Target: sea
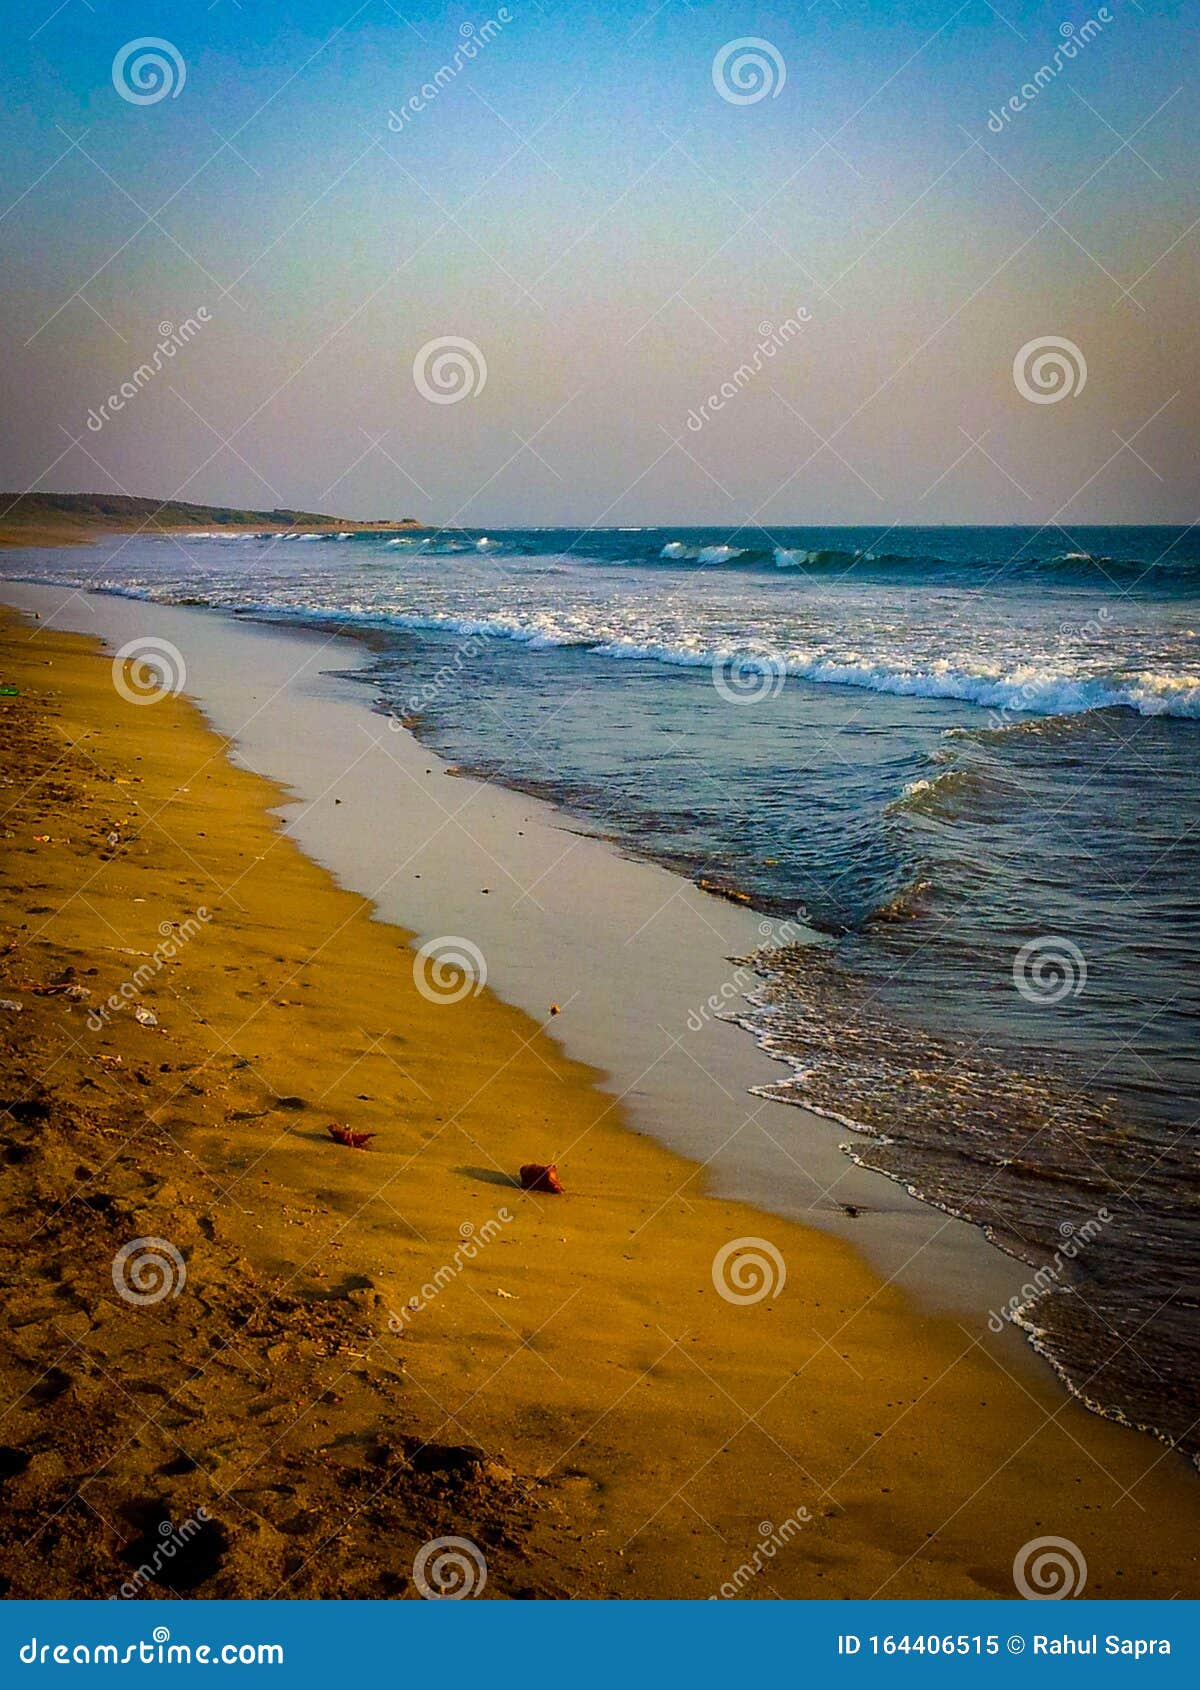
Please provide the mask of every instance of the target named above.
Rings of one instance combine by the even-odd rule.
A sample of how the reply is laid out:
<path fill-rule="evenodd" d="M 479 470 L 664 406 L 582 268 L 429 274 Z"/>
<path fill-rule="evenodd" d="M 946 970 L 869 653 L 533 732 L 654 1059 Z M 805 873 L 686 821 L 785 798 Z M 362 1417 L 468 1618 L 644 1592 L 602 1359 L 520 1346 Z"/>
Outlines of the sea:
<path fill-rule="evenodd" d="M 541 795 L 637 852 L 771 918 L 774 938 L 750 960 L 752 990 L 727 1011 L 780 1065 L 767 1093 L 843 1122 L 849 1155 L 974 1226 L 1029 1267 L 1026 1285 L 992 1321 L 1015 1323 L 1084 1402 L 1200 1457 L 1200 1044 L 1200 528 L 699 529 L 679 526 L 342 534 L 119 536 L 92 547 L 0 554 L 0 574 L 217 609 L 241 617 L 336 626 L 369 640 L 375 701 L 460 768 Z"/>

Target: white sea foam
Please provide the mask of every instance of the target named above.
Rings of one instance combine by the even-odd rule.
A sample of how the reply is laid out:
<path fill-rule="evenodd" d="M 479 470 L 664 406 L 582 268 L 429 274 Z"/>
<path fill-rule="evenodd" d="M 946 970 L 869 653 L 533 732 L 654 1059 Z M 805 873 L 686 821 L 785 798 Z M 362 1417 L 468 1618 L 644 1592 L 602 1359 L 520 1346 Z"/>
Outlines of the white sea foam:
<path fill-rule="evenodd" d="M 1074 714 L 1092 709 L 1123 707 L 1138 713 L 1200 719 L 1200 674 L 1183 671 L 1138 672 L 1121 679 L 1074 675 L 1023 664 L 1005 672 L 993 669 L 967 670 L 940 659 L 921 667 L 898 653 L 869 659 L 859 654 L 808 656 L 784 650 L 781 655 L 788 676 L 818 684 L 854 687 L 897 696 L 956 699 L 1017 714 L 1040 715 Z M 596 626 L 546 614 L 526 621 L 511 615 L 464 618 L 448 615 L 398 615 L 388 618 L 403 626 L 506 638 L 537 648 L 583 645 L 603 657 L 656 662 L 678 667 L 709 667 L 741 651 L 739 642 L 681 644 L 658 640 L 600 636 Z"/>
<path fill-rule="evenodd" d="M 748 548 L 740 548 L 727 545 L 691 546 L 681 541 L 671 541 L 664 545 L 660 554 L 662 558 L 695 560 L 708 564 L 720 564 L 746 554 Z"/>
<path fill-rule="evenodd" d="M 225 541 L 237 541 L 269 538 L 274 536 L 270 533 L 248 532 L 241 530 L 218 530 L 216 531 L 190 531 L 183 534 L 180 538 L 192 541 L 208 540 Z"/>
<path fill-rule="evenodd" d="M 201 597 L 214 606 L 286 617 L 332 616 L 453 635 L 492 635 L 540 652 L 560 647 L 592 648 L 597 657 L 703 669 L 732 654 L 768 649 L 793 681 L 919 699 L 957 700 L 1014 721 L 1107 708 L 1200 721 L 1200 679 L 1195 632 L 1171 605 L 1121 600 L 1102 623 L 1087 596 L 1090 622 L 1037 594 L 994 596 L 950 584 L 860 582 L 833 572 L 821 591 L 715 567 L 669 578 L 609 559 L 536 551 L 524 556 L 514 535 L 382 535 L 343 554 L 336 591 L 323 570 L 308 570 L 274 543 L 304 536 L 193 531 L 205 567 L 201 574 L 162 540 L 148 540 L 141 561 L 123 551 L 118 589 L 164 600 Z M 666 541 L 659 556 L 736 560 L 735 546 L 701 548 L 677 537 Z M 254 573 L 229 540 L 268 540 L 264 555 L 281 573 L 265 574 L 256 547 Z M 782 569 L 834 555 L 781 547 L 775 555 Z M 493 559 L 501 551 L 512 567 L 498 572 Z M 1078 630 L 1094 623 L 1098 632 L 1084 639 Z"/>

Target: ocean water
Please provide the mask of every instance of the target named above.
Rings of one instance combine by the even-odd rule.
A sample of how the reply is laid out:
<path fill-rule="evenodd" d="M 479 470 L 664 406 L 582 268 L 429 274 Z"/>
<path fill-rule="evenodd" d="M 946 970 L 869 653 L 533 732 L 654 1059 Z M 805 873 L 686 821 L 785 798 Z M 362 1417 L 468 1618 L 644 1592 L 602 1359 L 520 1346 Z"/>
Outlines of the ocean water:
<path fill-rule="evenodd" d="M 771 944 L 753 959 L 758 987 L 731 1011 L 781 1064 L 772 1094 L 844 1120 L 849 1153 L 974 1224 L 1030 1266 L 1027 1290 L 993 1320 L 1012 1319 L 1090 1405 L 1200 1453 L 1200 1176 L 1197 1117 L 1200 914 L 1200 531 L 1130 528 L 1057 530 L 911 529 L 756 531 L 661 529 L 455 531 L 438 535 L 127 538 L 71 551 L 3 554 L 0 572 L 286 620 L 330 621 L 371 634 L 378 700 L 458 765 L 540 793 L 715 891 L 819 930 L 818 945 Z"/>

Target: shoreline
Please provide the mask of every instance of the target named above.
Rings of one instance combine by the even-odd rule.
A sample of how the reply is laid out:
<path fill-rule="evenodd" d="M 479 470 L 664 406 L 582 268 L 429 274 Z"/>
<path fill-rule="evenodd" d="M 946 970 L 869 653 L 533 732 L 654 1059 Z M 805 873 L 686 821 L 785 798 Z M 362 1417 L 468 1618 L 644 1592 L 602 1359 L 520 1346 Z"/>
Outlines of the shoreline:
<path fill-rule="evenodd" d="M 540 798 L 456 770 L 431 747 L 375 709 L 366 679 L 374 649 L 371 630 L 229 615 L 217 610 L 9 581 L 8 601 L 60 620 L 67 602 L 72 630 L 103 636 L 114 650 L 130 636 L 169 640 L 186 654 L 187 690 L 245 765 L 285 786 L 294 799 L 278 809 L 295 841 L 348 889 L 370 898 L 383 918 L 425 940 L 465 930 L 487 953 L 490 983 L 501 997 L 540 1021 L 554 998 L 575 1000 L 553 1029 L 567 1053 L 601 1073 L 638 1130 L 702 1165 L 716 1192 L 844 1238 L 926 1307 L 976 1320 L 1008 1301 L 1029 1266 L 995 1247 L 975 1226 L 912 1195 L 901 1182 L 855 1163 L 840 1147 L 847 1123 L 798 1104 L 756 1095 L 755 1088 L 777 1086 L 791 1070 L 737 1020 L 704 1013 L 699 1046 L 683 1049 L 688 1018 L 727 986 L 742 957 L 787 925 L 710 895 L 674 871 L 625 850 L 597 829 Z M 416 797 L 435 811 L 453 851 L 426 853 L 423 823 L 406 800 Z M 1006 1364 L 1040 1374 L 1043 1364 L 1012 1330 Z M 371 829 L 349 840 L 346 820 L 370 807 Z M 413 856 L 400 877 L 391 873 L 393 840 Z M 452 803 L 442 797 L 447 775 L 453 775 Z"/>
<path fill-rule="evenodd" d="M 724 994 L 747 970 L 735 960 L 797 928 L 720 899 L 533 792 L 501 786 L 448 763 L 430 745 L 378 707 L 370 677 L 381 637 L 353 623 L 232 614 L 209 607 L 165 605 L 120 592 L 71 595 L 77 627 L 104 628 L 113 647 L 135 631 L 176 639 L 189 654 L 190 679 L 211 722 L 234 739 L 251 768 L 290 787 L 298 802 L 284 813 L 297 841 L 350 889 L 372 898 L 382 916 L 425 940 L 463 929 L 483 941 L 501 997 L 543 1021 L 546 980 L 586 994 L 553 1028 L 567 1052 L 598 1072 L 636 1130 L 701 1165 L 709 1190 L 844 1239 L 923 1309 L 958 1317 L 970 1328 L 1026 1301 L 1039 1266 L 955 1208 L 923 1193 L 903 1172 L 878 1166 L 869 1152 L 879 1130 L 781 1094 L 794 1084 L 794 1063 L 755 1026 L 755 1010 Z M 1050 1379 L 1088 1410 L 1171 1446 L 1167 1433 L 1092 1393 L 1086 1369 L 1072 1371 L 1027 1321 L 1006 1321 L 996 1339 L 1005 1366 L 1025 1379 Z M 456 850 L 426 858 L 421 821 L 404 801 L 415 795 L 434 807 Z M 398 879 L 388 871 L 387 848 L 375 849 L 374 834 L 404 842 L 413 859 Z M 368 811 L 371 839 L 357 845 L 345 819 Z M 48 615 L 62 590 L 48 587 L 33 594 Z M 242 680 L 242 671 L 260 676 L 269 702 Z M 305 710 L 300 753 L 292 726 L 299 707 Z M 446 774 L 455 776 L 454 798 L 442 803 Z M 460 806 L 471 818 L 465 831 L 450 814 Z M 547 907 L 530 898 L 526 884 L 538 887 Z"/>
<path fill-rule="evenodd" d="M 200 870 L 234 870 L 237 900 L 179 960 L 180 979 L 204 1025 L 233 1031 L 247 1011 L 229 998 L 229 984 L 300 958 L 329 976 L 301 1015 L 307 1032 L 266 1032 L 282 1002 L 279 984 L 254 1012 L 254 1073 L 270 1077 L 276 1100 L 312 1093 L 296 1070 L 329 1075 L 329 1097 L 381 1130 L 380 1149 L 360 1157 L 324 1145 L 307 1110 L 281 1132 L 268 1186 L 218 1209 L 256 1272 L 296 1270 L 314 1217 L 278 1212 L 314 1201 L 347 1207 L 338 1266 L 392 1309 L 417 1275 L 508 1191 L 494 1180 L 551 1135 L 571 1196 L 549 1212 L 526 1194 L 512 1197 L 517 1225 L 461 1296 L 450 1290 L 410 1333 L 403 1406 L 415 1423 L 443 1393 L 484 1433 L 478 1442 L 545 1486 L 556 1529 L 521 1541 L 511 1560 L 575 1594 L 712 1594 L 752 1554 L 758 1524 L 804 1508 L 809 1516 L 756 1594 L 1010 1595 L 1013 1554 L 1044 1530 L 1071 1536 L 1088 1554 L 1093 1595 L 1194 1593 L 1194 1495 L 1182 1461 L 1130 1431 L 1088 1415 L 1040 1373 L 1020 1380 L 992 1336 L 926 1313 L 868 1269 L 852 1245 L 694 1188 L 697 1168 L 636 1131 L 637 1098 L 616 1107 L 596 1069 L 563 1054 L 559 1038 L 573 1022 L 569 1003 L 552 1033 L 485 991 L 454 1006 L 427 1003 L 413 987 L 412 958 L 386 910 L 337 887 L 311 859 L 344 821 L 332 804 L 305 804 L 245 768 L 261 748 L 249 723 L 229 761 L 192 704 L 172 697 L 140 710 L 115 698 L 107 657 L 45 626 L 17 633 L 11 649 L 31 691 L 49 651 L 56 708 L 85 724 L 98 768 L 139 750 L 173 825 L 144 831 L 140 854 L 153 853 L 154 886 L 197 886 Z M 716 1295 L 711 1262 L 727 1241 L 768 1234 L 789 1266 L 779 1295 L 745 1308 Z M 465 1168 L 434 1128 L 443 1093 L 488 1059 L 498 1065 L 473 1136 L 501 1166 Z M 43 850 L 19 842 L 47 875 L 61 846 L 64 890 L 85 872 L 109 920 L 135 921 L 123 846 L 112 867 L 66 839 Z M 377 1093 L 398 1086 L 396 1060 L 365 1049 L 342 1079 L 328 1044 L 346 1039 L 349 1012 L 405 1027 L 404 1067 L 426 1093 L 405 1091 L 400 1122 Z M 171 1213 L 185 1215 L 188 1158 L 206 1148 L 210 1169 L 262 1153 L 259 1127 L 235 1113 L 194 1125 Z M 403 1211 L 420 1236 L 352 1205 L 391 1166 L 400 1133 L 408 1146 Z M 310 674 L 306 696 L 288 696 L 294 741 L 329 714 L 336 682 Z M 100 929 L 73 901 L 68 922 L 37 920 L 21 947 L 79 942 L 75 924 Z M 53 998 L 29 1005 L 52 1041 L 76 1010 Z M 504 1543 L 496 1546 L 495 1594 L 521 1593 Z M 523 964 L 497 946 L 492 974 L 506 996 Z M 409 922 L 437 903 L 406 882 Z M 1123 1567 L 1133 1533 L 1148 1545 L 1135 1570 Z M 146 1036 L 126 1018 L 102 1039 Z M 486 1298 L 502 1272 L 505 1303 Z M 460 1514 L 486 1507 L 458 1496 Z M 465 1029 L 452 1045 L 447 1016 Z M 307 746 L 318 775 L 323 748 Z"/>
<path fill-rule="evenodd" d="M 193 522 L 187 524 L 159 523 L 114 527 L 108 524 L 94 527 L 63 525 L 57 528 L 50 524 L 25 532 L 0 534 L 0 547 L 14 549 L 54 549 L 65 546 L 97 544 L 106 539 L 149 532 L 166 537 L 199 536 L 197 524 Z M 424 524 L 386 521 L 370 522 L 284 524 L 268 519 L 260 523 L 224 523 L 216 532 L 249 536 L 259 535 L 275 538 L 304 533 L 327 535 L 348 534 L 420 533 L 427 531 Z"/>
<path fill-rule="evenodd" d="M 424 532 L 427 526 L 414 518 L 342 521 L 324 514 L 284 509 L 262 512 L 236 507 L 195 504 L 189 501 L 147 499 L 126 495 L 93 494 L 67 495 L 28 493 L 0 495 L 0 548 L 31 549 L 93 544 L 123 534 L 128 537 L 147 531 L 166 536 L 196 534 L 202 529 L 246 535 L 255 534 L 288 535 L 300 529 L 325 534 Z"/>

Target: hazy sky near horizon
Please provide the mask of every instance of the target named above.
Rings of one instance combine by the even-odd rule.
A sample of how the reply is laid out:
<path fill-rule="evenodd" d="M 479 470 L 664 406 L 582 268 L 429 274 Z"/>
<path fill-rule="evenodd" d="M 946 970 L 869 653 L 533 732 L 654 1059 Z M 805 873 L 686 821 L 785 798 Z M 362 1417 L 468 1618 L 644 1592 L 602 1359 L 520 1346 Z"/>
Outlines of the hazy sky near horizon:
<path fill-rule="evenodd" d="M 1 250 L 5 298 L 1 485 L 11 490 L 101 491 L 455 523 L 1179 522 L 1194 519 L 1197 368 L 1196 56 L 1200 3 L 817 0 L 811 7 L 690 0 L 444 5 L 415 0 L 214 1 L 37 0 L 3 8 Z M 414 360 L 443 336 L 468 341 L 467 392 L 454 403 L 431 403 L 414 380 Z M 169 93 L 136 103 L 113 63 L 128 42 L 166 40 Z M 152 357 L 163 331 L 203 309 L 210 319 L 112 415 L 99 408 Z M 1028 371 L 1023 395 L 1013 360 L 1050 336 L 1064 341 L 1061 398 Z M 725 47 L 754 38 L 764 82 L 735 80 L 745 49 Z M 769 357 L 755 349 L 790 318 L 797 326 Z"/>

